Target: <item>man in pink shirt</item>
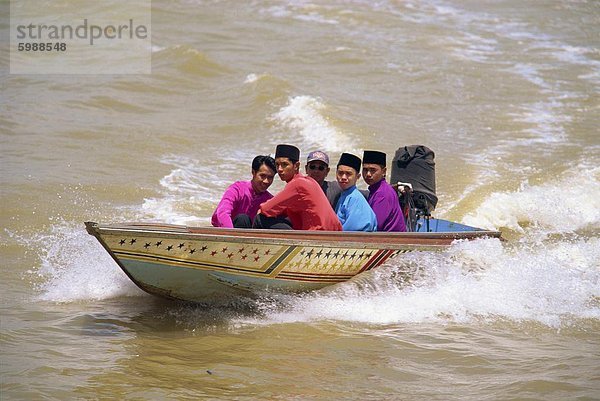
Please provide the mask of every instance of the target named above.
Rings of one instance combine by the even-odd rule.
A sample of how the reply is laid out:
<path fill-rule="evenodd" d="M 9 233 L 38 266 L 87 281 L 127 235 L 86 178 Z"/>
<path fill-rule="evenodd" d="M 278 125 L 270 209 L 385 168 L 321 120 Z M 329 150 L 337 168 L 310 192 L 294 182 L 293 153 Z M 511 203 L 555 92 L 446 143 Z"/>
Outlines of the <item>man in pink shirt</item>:
<path fill-rule="evenodd" d="M 213 214 L 211 224 L 216 227 L 234 228 L 252 228 L 252 220 L 256 215 L 261 203 L 265 202 L 273 197 L 267 190 L 272 183 L 276 172 L 275 162 L 273 158 L 269 156 L 256 156 L 252 163 L 252 179 L 249 181 L 238 181 L 228 187 Z"/>
<path fill-rule="evenodd" d="M 319 184 L 312 178 L 299 174 L 300 162 L 300 151 L 296 146 L 282 144 L 277 146 L 276 150 L 275 161 L 277 172 L 280 178 L 287 183 L 283 190 L 277 194 L 271 199 L 260 205 L 259 215 L 255 217 L 254 228 L 275 228 L 284 229 L 342 231 L 341 224 Z"/>

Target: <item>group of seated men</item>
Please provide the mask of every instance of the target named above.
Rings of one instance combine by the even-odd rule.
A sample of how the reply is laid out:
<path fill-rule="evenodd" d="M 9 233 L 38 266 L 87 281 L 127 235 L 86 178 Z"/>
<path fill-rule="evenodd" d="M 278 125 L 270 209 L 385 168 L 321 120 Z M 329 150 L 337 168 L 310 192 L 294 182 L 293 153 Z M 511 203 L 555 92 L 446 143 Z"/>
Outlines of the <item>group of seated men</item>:
<path fill-rule="evenodd" d="M 364 151 L 362 161 L 358 156 L 343 152 L 336 167 L 336 181 L 325 181 L 326 176 L 330 172 L 328 155 L 320 150 L 309 153 L 305 167 L 306 176 L 300 173 L 300 150 L 293 145 L 281 144 L 276 147 L 275 158 L 268 156 L 256 156 L 252 163 L 252 179 L 248 181 L 238 181 L 227 188 L 212 217 L 212 225 L 216 227 L 342 231 L 376 231 L 399 232 L 406 231 L 405 223 L 396 192 L 386 180 L 386 154 L 378 151 Z M 268 191 L 276 172 L 286 184 L 284 189 L 274 196 Z M 363 178 L 368 185 L 368 193 L 357 189 L 356 184 L 361 176 L 361 170 Z"/>

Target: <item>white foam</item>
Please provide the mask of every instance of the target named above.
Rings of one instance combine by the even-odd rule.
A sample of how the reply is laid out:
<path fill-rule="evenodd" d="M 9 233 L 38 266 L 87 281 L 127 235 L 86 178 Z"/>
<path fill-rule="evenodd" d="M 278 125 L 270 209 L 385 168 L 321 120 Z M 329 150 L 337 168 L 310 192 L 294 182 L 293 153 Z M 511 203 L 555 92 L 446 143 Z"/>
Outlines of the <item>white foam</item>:
<path fill-rule="evenodd" d="M 493 56 L 499 53 L 496 40 L 482 37 L 482 36 L 467 32 L 461 32 L 462 38 L 447 39 L 454 45 L 453 53 L 458 57 L 477 62 L 486 62 Z"/>
<path fill-rule="evenodd" d="M 530 64 L 521 63 L 517 63 L 508 70 L 509 71 L 519 75 L 524 78 L 528 81 L 546 90 L 550 90 L 551 86 L 540 76 L 540 67 Z"/>
<path fill-rule="evenodd" d="M 573 46 L 560 43 L 556 43 L 552 55 L 558 60 L 572 64 L 576 64 L 593 67 L 595 70 L 600 67 L 600 61 L 588 57 L 588 54 L 597 53 L 597 50 L 579 46 Z"/>
<path fill-rule="evenodd" d="M 600 167 L 591 168 L 582 164 L 555 181 L 538 185 L 530 185 L 525 181 L 517 192 L 496 192 L 489 196 L 474 213 L 468 215 L 463 219 L 463 223 L 490 229 L 507 228 L 520 232 L 524 232 L 524 226 L 535 225 L 551 232 L 570 232 L 600 225 Z"/>
<path fill-rule="evenodd" d="M 566 132 L 563 124 L 572 120 L 570 116 L 562 112 L 563 104 L 554 98 L 548 101 L 541 101 L 521 106 L 523 110 L 521 113 L 513 115 L 516 121 L 528 123 L 533 127 L 524 129 L 523 131 L 534 135 L 530 140 L 530 144 L 537 143 L 562 142 L 566 139 Z"/>
<path fill-rule="evenodd" d="M 330 123 L 326 114 L 327 108 L 320 98 L 304 95 L 289 98 L 288 103 L 272 116 L 272 120 L 284 127 L 292 131 L 292 136 L 298 133 L 300 134 L 305 146 L 315 148 L 338 152 L 356 150 L 354 140 L 351 135 L 342 132 Z"/>
<path fill-rule="evenodd" d="M 514 40 L 521 44 L 525 42 L 541 43 L 551 40 L 551 35 L 526 30 L 530 28 L 527 23 L 515 21 L 503 21 L 505 22 L 500 22 L 492 28 L 496 30 L 504 37 Z"/>
<path fill-rule="evenodd" d="M 263 74 L 259 75 L 252 73 L 247 75 L 245 81 L 244 79 L 244 84 L 254 83 L 257 82 L 260 78 L 264 76 Z"/>
<path fill-rule="evenodd" d="M 261 9 L 261 13 L 266 13 L 276 18 L 292 18 L 299 21 L 312 22 L 314 23 L 336 25 L 340 22 L 336 19 L 327 17 L 321 14 L 320 11 L 323 7 L 314 5 L 315 4 L 299 1 L 301 2 L 293 2 L 290 4 L 274 6 Z"/>
<path fill-rule="evenodd" d="M 334 25 L 340 23 L 336 20 L 331 18 L 327 18 L 321 15 L 316 12 L 309 12 L 311 13 L 297 15 L 293 18 L 301 21 L 314 22 L 324 24 L 329 24 Z"/>
<path fill-rule="evenodd" d="M 138 296 L 145 294 L 133 284 L 94 237 L 87 234 L 82 224 L 64 221 L 53 225 L 49 233 L 45 234 L 37 234 L 30 238 L 20 237 L 19 241 L 31 248 L 38 254 L 40 261 L 39 267 L 28 272 L 43 279 L 42 283 L 36 286 L 39 292 L 38 299 L 43 301 L 60 302 L 66 302 L 107 299 L 122 296 Z"/>
<path fill-rule="evenodd" d="M 579 78 L 591 81 L 595 86 L 599 83 L 597 71 L 600 66 L 600 62 L 593 57 L 598 53 L 594 47 L 576 46 L 567 44 L 555 35 L 541 32 L 538 27 L 514 18 L 506 19 L 506 17 L 484 12 L 471 11 L 464 8 L 458 8 L 436 0 L 421 1 L 416 11 L 401 17 L 406 20 L 422 23 L 433 23 L 437 25 L 447 25 L 449 29 L 448 35 L 445 40 L 450 42 L 453 53 L 458 57 L 475 62 L 498 61 L 504 62 L 511 61 L 512 49 L 505 52 L 503 47 L 498 45 L 497 38 L 509 39 L 524 47 L 523 52 L 534 52 L 539 55 L 538 59 L 544 60 L 542 66 L 549 65 L 551 69 L 565 68 L 557 65 L 556 61 L 568 64 L 586 67 L 590 69 L 589 73 L 580 74 Z M 560 90 L 557 86 L 551 89 Z M 407 6 L 407 11 L 412 9 Z M 514 63 L 518 61 L 513 58 Z"/>
<path fill-rule="evenodd" d="M 283 18 L 288 17 L 291 15 L 291 11 L 289 10 L 284 6 L 280 5 L 281 6 L 272 6 L 261 10 L 262 13 L 266 13 L 274 17 L 279 18 Z"/>
<path fill-rule="evenodd" d="M 522 247 L 515 249 L 506 248 L 497 240 L 484 240 L 456 243 L 448 252 L 407 254 L 400 260 L 387 264 L 354 280 L 323 291 L 284 300 L 289 306 L 281 310 L 266 305 L 265 319 L 244 320 L 253 324 L 264 324 L 332 320 L 379 324 L 436 322 L 440 323 L 508 320 L 515 321 L 536 321 L 552 327 L 559 327 L 572 324 L 573 319 L 600 318 L 600 308 L 594 306 L 594 300 L 600 291 L 598 284 L 600 277 L 597 261 L 600 257 L 600 241 L 596 238 L 585 241 L 561 242 L 536 248 Z M 415 278 L 411 281 L 401 280 L 405 271 L 413 271 Z"/>

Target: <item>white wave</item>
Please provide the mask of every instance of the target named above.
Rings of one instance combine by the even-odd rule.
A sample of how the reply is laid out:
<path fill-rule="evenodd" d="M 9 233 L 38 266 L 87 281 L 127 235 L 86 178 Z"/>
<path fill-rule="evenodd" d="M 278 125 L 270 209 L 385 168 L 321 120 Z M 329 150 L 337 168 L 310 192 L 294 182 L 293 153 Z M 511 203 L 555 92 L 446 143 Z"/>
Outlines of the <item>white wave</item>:
<path fill-rule="evenodd" d="M 453 7 L 446 5 L 435 5 L 433 6 L 436 12 L 440 15 L 447 15 L 451 16 L 456 17 L 460 16 L 460 11 Z"/>
<path fill-rule="evenodd" d="M 94 237 L 88 234 L 80 223 L 66 222 L 62 221 L 52 226 L 49 233 L 36 235 L 30 238 L 20 238 L 20 242 L 35 250 L 40 259 L 40 266 L 36 269 L 32 269 L 28 273 L 39 277 L 43 281 L 36 286 L 39 292 L 38 299 L 43 301 L 60 302 L 68 302 L 107 299 L 122 296 L 139 296 L 145 294 L 133 284 Z"/>
<path fill-rule="evenodd" d="M 599 67 L 592 72 L 578 75 L 579 80 L 580 79 L 592 81 L 598 85 L 600 85 L 600 67 Z"/>
<path fill-rule="evenodd" d="M 448 252 L 407 254 L 400 260 L 391 262 L 353 280 L 326 290 L 285 300 L 288 306 L 282 310 L 265 305 L 265 318 L 251 320 L 252 324 L 265 324 L 330 320 L 378 324 L 440 322 L 513 321 L 536 321 L 554 328 L 572 324 L 573 319 L 600 318 L 600 310 L 594 302 L 600 292 L 598 285 L 600 274 L 597 261 L 600 257 L 600 241 L 595 237 L 586 241 L 560 242 L 535 248 L 526 246 L 512 250 L 505 248 L 499 240 L 482 240 L 456 243 Z M 412 280 L 401 280 L 406 271 L 412 271 L 415 276 Z"/>
<path fill-rule="evenodd" d="M 283 18 L 288 17 L 291 15 L 291 11 L 281 4 L 280 6 L 272 6 L 261 10 L 262 13 L 265 13 L 271 15 L 272 17 L 279 18 Z"/>
<path fill-rule="evenodd" d="M 527 42 L 539 43 L 549 41 L 553 38 L 550 35 L 535 31 L 530 30 L 531 28 L 527 23 L 520 21 L 500 21 L 495 25 L 492 28 L 504 37 L 516 41 L 520 44 Z"/>
<path fill-rule="evenodd" d="M 563 142 L 566 136 L 566 132 L 563 124 L 572 121 L 571 117 L 561 111 L 564 107 L 562 103 L 554 98 L 548 101 L 542 101 L 522 106 L 523 112 L 513 115 L 516 121 L 528 123 L 533 126 L 524 130 L 524 132 L 536 135 L 531 139 L 531 143 Z"/>
<path fill-rule="evenodd" d="M 552 54 L 557 60 L 571 64 L 574 64 L 592 67 L 595 71 L 600 67 L 600 61 L 594 59 L 593 56 L 598 54 L 598 50 L 580 46 L 573 46 L 560 43 L 556 43 L 552 52 Z"/>
<path fill-rule="evenodd" d="M 485 38 L 479 35 L 467 32 L 461 32 L 461 38 L 447 39 L 453 48 L 453 53 L 459 58 L 467 59 L 468 60 L 482 63 L 488 61 L 492 57 L 500 53 L 497 47 L 497 41 L 494 39 Z"/>
<path fill-rule="evenodd" d="M 168 155 L 162 158 L 160 162 L 173 166 L 172 171 L 160 180 L 161 191 L 158 197 L 144 199 L 141 209 L 144 218 L 173 224 L 194 225 L 200 225 L 208 223 L 208 217 L 227 186 L 241 177 L 230 176 L 236 171 L 220 169 L 219 165 L 236 165 L 241 160 L 245 160 L 249 157 L 243 158 L 233 150 L 227 154 L 208 160 L 201 160 L 197 158 L 179 155 Z M 213 173 L 219 170 L 219 174 Z"/>
<path fill-rule="evenodd" d="M 533 186 L 524 181 L 519 191 L 509 192 L 496 192 L 489 196 L 473 214 L 468 215 L 463 219 L 463 223 L 491 229 L 500 228 L 508 228 L 520 232 L 524 232 L 523 226 L 531 224 L 553 232 L 570 232 L 591 227 L 597 227 L 600 223 L 600 167 L 592 168 L 588 166 L 580 165 L 555 181 Z"/>
<path fill-rule="evenodd" d="M 331 9 L 331 7 L 318 6 L 312 3 L 299 1 L 301 2 L 293 2 L 290 4 L 274 6 L 261 9 L 261 13 L 265 13 L 276 18 L 292 18 L 299 21 L 312 22 L 322 24 L 327 24 L 334 25 L 339 24 L 339 21 L 333 18 L 324 16 L 321 11 Z"/>
<path fill-rule="evenodd" d="M 552 89 L 551 85 L 548 84 L 540 75 L 540 66 L 536 66 L 529 63 L 516 63 L 515 65 L 508 69 L 508 71 L 516 74 L 524 78 L 528 81 L 538 86 L 543 89 L 548 90 Z"/>
<path fill-rule="evenodd" d="M 310 13 L 293 16 L 295 17 L 293 18 L 301 21 L 314 22 L 324 24 L 329 24 L 334 25 L 339 23 L 337 20 L 330 18 L 325 17 L 316 12 L 308 12 Z"/>
<path fill-rule="evenodd" d="M 578 78 L 588 80 L 597 86 L 599 82 L 597 71 L 600 66 L 600 61 L 596 60 L 598 51 L 595 47 L 575 46 L 568 44 L 553 34 L 542 32 L 539 27 L 515 18 L 506 19 L 496 14 L 474 11 L 449 5 L 444 1 L 430 0 L 418 3 L 418 9 L 422 15 L 415 17 L 408 15 L 402 19 L 415 19 L 422 23 L 446 24 L 452 30 L 458 29 L 454 36 L 446 38 L 450 43 L 453 53 L 457 56 L 474 62 L 499 61 L 517 61 L 512 54 L 512 50 L 506 51 L 504 46 L 498 46 L 498 39 L 510 39 L 515 44 L 523 47 L 523 52 L 534 52 L 539 54 L 545 65 L 553 66 L 550 69 L 565 68 L 557 65 L 556 61 L 568 64 L 586 67 L 590 69 L 589 73 L 581 74 Z"/>
<path fill-rule="evenodd" d="M 303 142 L 306 147 L 310 147 L 339 152 L 348 151 L 356 151 L 356 145 L 353 137 L 342 132 L 330 123 L 326 113 L 327 107 L 320 99 L 310 96 L 302 95 L 289 98 L 288 104 L 282 108 L 271 117 L 273 121 L 291 130 L 292 135 L 299 133 Z"/>
<path fill-rule="evenodd" d="M 519 44 L 524 46 L 524 51 L 540 53 L 548 61 L 541 66 L 546 69 L 554 69 L 561 63 L 556 63 L 556 61 L 567 64 L 590 68 L 590 73 L 579 75 L 580 79 L 588 80 L 597 85 L 599 82 L 597 72 L 600 67 L 600 61 L 596 60 L 594 56 L 598 53 L 598 49 L 579 46 L 574 46 L 567 44 L 562 41 L 547 34 L 535 32 L 516 30 L 509 24 L 504 24 L 504 27 L 499 27 L 498 33 L 507 38 L 518 41 Z M 527 28 L 522 23 L 520 29 Z"/>
<path fill-rule="evenodd" d="M 245 81 L 244 79 L 244 84 L 254 83 L 264 76 L 264 74 L 257 75 L 257 74 L 252 73 L 247 75 Z"/>

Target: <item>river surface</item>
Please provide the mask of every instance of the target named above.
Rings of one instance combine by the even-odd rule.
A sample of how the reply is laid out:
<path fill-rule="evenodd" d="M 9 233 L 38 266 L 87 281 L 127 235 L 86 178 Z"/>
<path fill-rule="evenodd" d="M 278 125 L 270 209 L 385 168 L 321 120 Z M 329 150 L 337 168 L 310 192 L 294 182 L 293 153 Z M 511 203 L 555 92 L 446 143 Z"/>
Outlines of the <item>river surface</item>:
<path fill-rule="evenodd" d="M 10 75 L 5 45 L 1 54 L 0 145 L 1 158 L 0 395 L 1 400 L 117 399 L 122 400 L 598 400 L 600 392 L 600 2 L 593 0 L 246 1 L 152 0 L 152 74 L 131 75 Z M 252 156 L 271 153 L 281 142 L 297 144 L 304 156 L 316 147 L 328 151 L 334 164 L 343 151 L 384 150 L 390 158 L 401 145 L 424 144 L 436 151 L 437 217 L 502 231 L 506 242 L 491 239 L 457 244 L 442 253 L 410 253 L 355 280 L 324 291 L 294 296 L 266 296 L 229 305 L 185 305 L 155 298 L 137 289 L 84 228 L 83 222 L 155 221 L 205 226 L 228 184 L 249 177 Z M 41 2 L 50 21 L 65 9 L 78 8 L 78 1 Z M 6 39 L 9 22 L 3 19 L 0 29 Z M 400 279 L 408 269 L 414 273 L 411 280 Z M 109 12 L 111 0 L 95 12 Z M 284 187 L 276 177 L 274 193 Z"/>

